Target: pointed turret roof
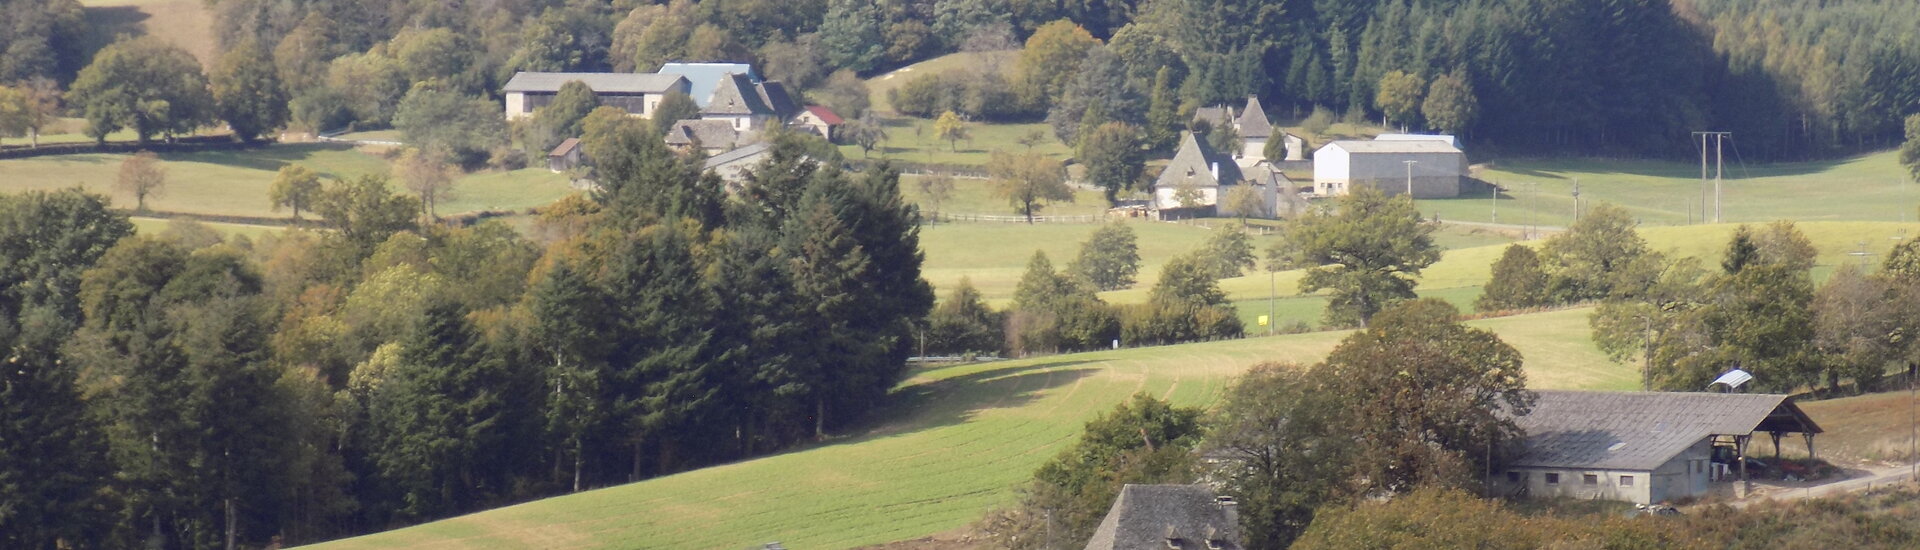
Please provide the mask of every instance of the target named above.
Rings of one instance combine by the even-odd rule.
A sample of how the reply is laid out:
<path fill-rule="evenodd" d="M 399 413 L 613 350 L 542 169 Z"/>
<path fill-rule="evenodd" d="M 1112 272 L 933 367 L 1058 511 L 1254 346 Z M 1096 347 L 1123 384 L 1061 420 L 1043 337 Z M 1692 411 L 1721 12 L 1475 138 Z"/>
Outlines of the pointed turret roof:
<path fill-rule="evenodd" d="M 1273 128 L 1266 115 L 1257 97 L 1250 95 L 1236 122 L 1239 135 L 1243 138 L 1265 139 L 1272 136 Z"/>

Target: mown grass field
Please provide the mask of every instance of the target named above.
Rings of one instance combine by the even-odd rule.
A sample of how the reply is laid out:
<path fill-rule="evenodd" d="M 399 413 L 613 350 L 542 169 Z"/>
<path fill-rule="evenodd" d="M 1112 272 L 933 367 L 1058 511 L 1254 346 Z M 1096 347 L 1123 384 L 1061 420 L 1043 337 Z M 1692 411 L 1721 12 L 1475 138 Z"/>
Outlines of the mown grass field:
<path fill-rule="evenodd" d="M 911 174 L 903 174 L 901 180 L 902 193 L 907 200 L 920 206 L 924 215 L 930 216 L 936 212 L 945 215 L 973 215 L 1016 216 L 1020 214 L 1008 200 L 995 195 L 992 184 L 986 179 L 954 178 L 954 189 L 947 198 L 936 206 L 917 184 L 923 177 Z M 1074 200 L 1070 202 L 1046 203 L 1035 212 L 1036 216 L 1094 216 L 1106 214 L 1107 204 L 1101 192 L 1076 188 L 1074 192 Z"/>
<path fill-rule="evenodd" d="M 90 52 L 104 46 L 123 34 L 155 36 L 192 54 L 208 67 L 214 63 L 216 41 L 214 30 L 214 16 L 207 3 L 197 0 L 81 0 L 90 27 L 87 48 Z"/>
<path fill-rule="evenodd" d="M 856 145 L 841 145 L 840 151 L 848 159 L 889 159 L 906 162 L 985 167 L 993 151 L 1000 150 L 1012 153 L 1035 152 L 1062 159 L 1072 156 L 1072 149 L 1056 139 L 1050 127 L 1043 123 L 969 123 L 968 128 L 970 138 L 953 142 L 939 139 L 934 129 L 932 120 L 893 114 L 879 119 L 888 136 L 869 154 Z M 1035 132 L 1039 133 L 1040 141 L 1030 149 L 1018 141 Z"/>
<path fill-rule="evenodd" d="M 329 549 L 423 548 L 741 548 L 779 540 L 790 548 L 840 548 L 912 538 L 965 526 L 990 508 L 1012 502 L 1013 487 L 1077 435 L 1084 421 L 1140 391 L 1190 406 L 1210 406 L 1244 368 L 1262 361 L 1312 362 L 1327 353 L 1346 333 L 1319 333 L 1067 355 L 933 369 L 921 373 L 902 388 L 894 418 L 869 433 L 781 455 L 516 506 L 320 546 Z M 1609 363 L 1591 344 L 1564 338 L 1564 333 L 1584 333 L 1587 310 L 1577 309 L 1474 322 L 1500 332 L 1526 356 L 1530 379 L 1536 387 L 1626 389 L 1638 380 L 1633 368 Z"/>
<path fill-rule="evenodd" d="M 1564 226 L 1573 221 L 1573 184 L 1578 180 L 1583 208 L 1602 201 L 1620 205 L 1647 225 L 1680 225 L 1699 222 L 1702 191 L 1698 164 L 1683 162 L 1581 159 L 1526 159 L 1498 161 L 1492 169 L 1481 172 L 1478 177 L 1504 186 L 1498 205 L 1500 223 Z M 1783 219 L 1802 221 L 1865 220 L 1884 221 L 1912 221 L 1919 220 L 1920 184 L 1912 183 L 1892 150 L 1837 160 L 1754 165 L 1736 164 L 1730 151 L 1722 185 L 1722 219 L 1727 223 L 1762 222 Z M 1455 199 L 1418 201 L 1423 212 L 1450 220 L 1491 222 L 1495 203 L 1487 193 Z M 1706 204 L 1713 205 L 1710 185 Z"/>
<path fill-rule="evenodd" d="M 268 217 L 289 216 L 290 212 L 273 212 L 267 193 L 277 170 L 288 164 L 302 164 L 334 179 L 386 172 L 389 166 L 382 158 L 340 144 L 284 144 L 249 150 L 166 154 L 160 155 L 169 180 L 161 194 L 147 198 L 149 210 L 193 214 Z M 80 154 L 0 160 L 0 192 L 69 188 L 76 185 L 111 197 L 117 207 L 133 208 L 134 196 L 113 189 L 119 164 L 127 155 L 113 154 Z M 455 187 L 455 198 L 440 205 L 441 215 L 481 209 L 517 209 L 546 204 L 572 191 L 565 178 L 540 167 L 509 172 L 479 172 L 462 177 Z"/>

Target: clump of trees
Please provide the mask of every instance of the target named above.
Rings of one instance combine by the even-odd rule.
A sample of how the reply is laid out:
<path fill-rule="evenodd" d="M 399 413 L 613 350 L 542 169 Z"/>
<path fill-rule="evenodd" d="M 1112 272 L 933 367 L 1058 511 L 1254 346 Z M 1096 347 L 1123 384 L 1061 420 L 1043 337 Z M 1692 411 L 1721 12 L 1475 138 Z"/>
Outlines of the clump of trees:
<path fill-rule="evenodd" d="M 693 161 L 672 154 L 646 121 L 622 119 L 596 139 L 603 189 L 555 210 L 543 223 L 570 228 L 543 245 L 497 222 L 455 229 L 421 222 L 422 199 L 394 193 L 383 175 L 328 181 L 295 166 L 282 171 L 278 202 L 320 216 L 323 231 L 293 230 L 255 242 L 186 227 L 142 236 L 101 197 L 77 191 L 0 196 L 0 337 L 10 366 L 0 387 L 0 477 L 10 484 L 0 499 L 0 539 L 15 547 L 212 547 L 306 542 L 452 515 L 503 503 L 650 477 L 772 451 L 862 423 L 900 379 L 934 299 L 920 275 L 917 213 L 899 197 L 898 174 L 882 167 L 856 174 L 807 160 L 799 140 L 785 138 L 735 201 Z M 940 326 L 964 350 L 998 352 L 998 315 L 962 290 Z"/>

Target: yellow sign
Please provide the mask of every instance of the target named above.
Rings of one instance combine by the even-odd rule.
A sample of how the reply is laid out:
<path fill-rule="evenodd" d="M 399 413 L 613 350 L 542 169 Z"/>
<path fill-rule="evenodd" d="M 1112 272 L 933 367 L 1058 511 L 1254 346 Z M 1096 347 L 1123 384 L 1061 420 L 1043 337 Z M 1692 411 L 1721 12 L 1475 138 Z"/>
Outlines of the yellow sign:
<path fill-rule="evenodd" d="M 1268 326 L 1270 321 L 1268 315 L 1262 315 L 1258 317 L 1258 326 Z"/>

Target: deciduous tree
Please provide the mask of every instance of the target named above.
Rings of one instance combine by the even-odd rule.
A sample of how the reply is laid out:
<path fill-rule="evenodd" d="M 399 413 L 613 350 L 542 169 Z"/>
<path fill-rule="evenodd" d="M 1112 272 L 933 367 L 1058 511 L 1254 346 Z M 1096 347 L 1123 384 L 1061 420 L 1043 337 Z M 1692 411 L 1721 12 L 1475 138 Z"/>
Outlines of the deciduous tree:
<path fill-rule="evenodd" d="M 153 37 L 123 39 L 101 50 L 75 80 L 67 96 L 70 104 L 84 111 L 88 123 L 87 134 L 103 144 L 108 134 L 123 128 L 131 128 L 143 143 L 158 135 L 171 136 L 190 132 L 213 119 L 216 107 L 199 63 L 187 52 Z"/>
<path fill-rule="evenodd" d="M 1118 194 L 1123 190 L 1130 190 L 1140 181 L 1144 168 L 1144 152 L 1138 139 L 1140 132 L 1138 128 L 1122 122 L 1109 122 L 1100 125 L 1085 135 L 1079 144 L 1078 160 L 1086 166 L 1085 178 L 1105 190 L 1105 196 L 1110 205 L 1118 203 Z"/>
<path fill-rule="evenodd" d="M 1381 77 L 1377 86 L 1378 91 L 1374 99 L 1375 106 L 1392 122 L 1397 123 L 1404 130 L 1411 124 L 1420 111 L 1423 92 L 1426 88 L 1426 84 L 1420 76 L 1396 70 L 1385 74 Z"/>
<path fill-rule="evenodd" d="M 438 219 L 435 207 L 440 201 L 453 198 L 456 169 L 448 164 L 445 154 L 436 149 L 407 148 L 394 162 L 394 171 L 408 190 L 417 196 L 424 209 L 422 213 L 429 219 Z"/>
<path fill-rule="evenodd" d="M 1378 190 L 1363 186 L 1341 199 L 1334 213 L 1311 213 L 1292 222 L 1285 235 L 1296 265 L 1312 266 L 1299 285 L 1303 292 L 1313 292 L 1326 289 L 1333 291 L 1326 315 L 1328 323 L 1337 325 L 1366 324 L 1372 316 L 1393 302 L 1413 298 L 1413 277 L 1439 259 L 1439 251 L 1432 241 L 1433 226 L 1424 223 L 1410 200 L 1403 196 L 1390 198 Z"/>
<path fill-rule="evenodd" d="M 299 164 L 288 164 L 280 169 L 269 189 L 269 196 L 272 211 L 277 211 L 282 207 L 292 208 L 293 219 L 299 220 L 301 210 L 311 210 L 322 188 L 319 173 Z"/>
<path fill-rule="evenodd" d="M 1072 190 L 1066 185 L 1063 168 L 1056 161 L 1044 155 L 1029 153 L 1015 155 L 997 151 L 991 155 L 988 167 L 996 195 L 1007 200 L 1032 223 L 1034 214 L 1049 202 L 1074 200 Z"/>
<path fill-rule="evenodd" d="M 1538 254 L 1529 246 L 1514 243 L 1508 247 L 1492 267 L 1492 274 L 1480 297 L 1475 301 L 1475 309 L 1482 312 L 1497 311 L 1536 307 L 1549 303 L 1547 274 L 1542 270 Z"/>
<path fill-rule="evenodd" d="M 148 151 L 143 151 L 130 156 L 121 162 L 115 184 L 115 189 L 123 193 L 131 195 L 136 199 L 136 211 L 146 211 L 145 200 L 149 197 L 163 194 L 167 183 L 167 172 L 157 155 Z"/>
<path fill-rule="evenodd" d="M 1462 133 L 1477 121 L 1479 105 L 1467 74 L 1462 70 L 1457 70 L 1452 73 L 1435 78 L 1431 84 L 1421 108 L 1421 112 L 1430 126 L 1439 131 L 1452 134 Z"/>
<path fill-rule="evenodd" d="M 236 136 L 245 141 L 253 141 L 277 131 L 286 125 L 289 117 L 289 96 L 267 51 L 255 42 L 249 41 L 230 50 L 222 56 L 211 77 L 211 87 L 219 117 L 226 121 Z"/>
<path fill-rule="evenodd" d="M 933 125 L 933 131 L 937 139 L 949 141 L 951 150 L 957 151 L 957 141 L 970 138 L 970 129 L 968 124 L 952 111 L 946 111 L 940 115 Z"/>
<path fill-rule="evenodd" d="M 1078 257 L 1069 268 L 1101 291 L 1125 289 L 1132 286 L 1139 271 L 1141 259 L 1138 252 L 1137 239 L 1132 227 L 1121 221 L 1115 221 L 1098 228 L 1081 247 Z"/>

